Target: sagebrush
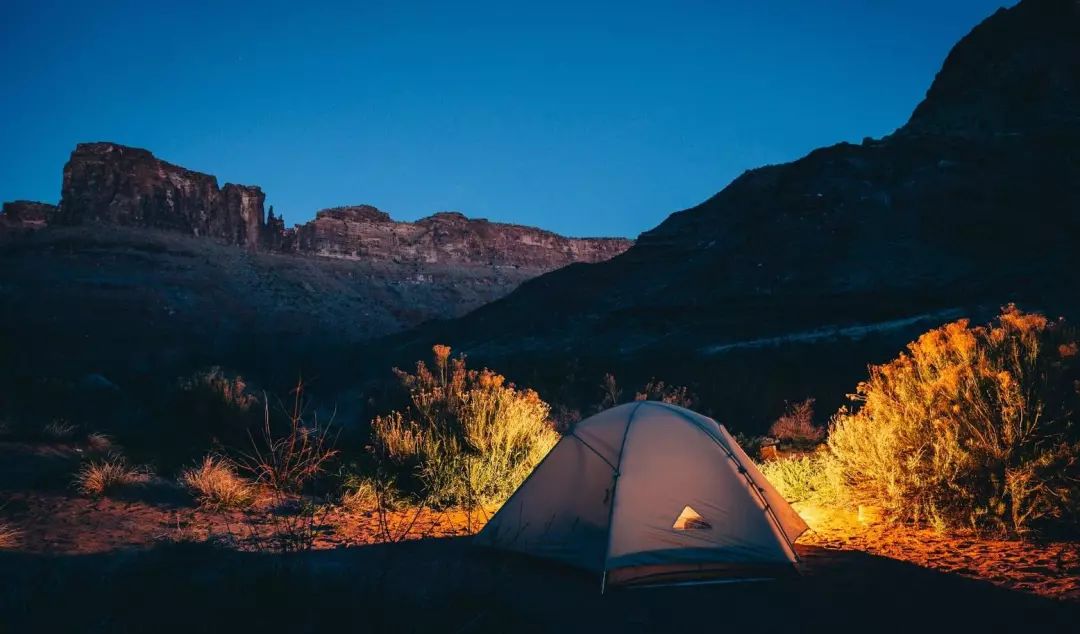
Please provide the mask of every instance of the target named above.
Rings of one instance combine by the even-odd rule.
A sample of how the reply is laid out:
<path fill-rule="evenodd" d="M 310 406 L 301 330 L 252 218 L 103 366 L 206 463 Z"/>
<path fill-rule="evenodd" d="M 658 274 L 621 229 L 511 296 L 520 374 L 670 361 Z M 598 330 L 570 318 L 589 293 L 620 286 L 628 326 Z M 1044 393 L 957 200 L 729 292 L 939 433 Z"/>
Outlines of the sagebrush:
<path fill-rule="evenodd" d="M 451 358 L 449 346 L 434 346 L 434 368 L 418 361 L 415 374 L 395 370 L 409 394 L 410 407 L 375 418 L 372 422 L 371 449 L 381 469 L 393 474 L 402 488 L 419 496 L 434 505 L 477 505 L 502 501 L 515 489 L 559 439 L 548 419 L 549 407 L 533 390 L 518 388 L 493 371 L 467 369 L 464 357 Z"/>
<path fill-rule="evenodd" d="M 1075 420 L 1077 401 L 1077 344 L 1073 331 L 1063 323 L 1008 306 L 993 325 L 971 327 L 966 319 L 926 332 L 893 362 L 871 367 L 869 379 L 857 387 L 857 411 L 843 411 L 833 420 L 827 445 L 841 472 L 846 490 L 857 500 L 881 506 L 891 517 L 904 521 L 929 522 L 941 527 L 995 528 L 1021 534 L 1038 527 L 1075 523 L 1080 482 L 1080 436 Z"/>

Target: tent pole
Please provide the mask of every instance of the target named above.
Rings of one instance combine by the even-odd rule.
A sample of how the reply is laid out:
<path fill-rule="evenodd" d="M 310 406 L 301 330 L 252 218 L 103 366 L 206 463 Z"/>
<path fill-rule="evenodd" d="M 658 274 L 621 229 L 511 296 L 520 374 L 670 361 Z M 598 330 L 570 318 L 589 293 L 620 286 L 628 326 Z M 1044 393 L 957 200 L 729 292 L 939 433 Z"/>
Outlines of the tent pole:
<path fill-rule="evenodd" d="M 605 565 L 601 588 L 601 594 L 603 594 L 606 586 L 607 561 L 611 548 L 611 539 L 614 508 L 616 501 L 617 486 L 621 468 L 621 463 L 629 431 L 632 423 L 638 411 L 646 401 L 642 401 L 632 410 L 628 418 L 623 437 L 620 446 L 616 467 L 614 471 L 612 485 L 611 503 L 608 514 L 607 533 L 607 544 L 604 555 Z"/>

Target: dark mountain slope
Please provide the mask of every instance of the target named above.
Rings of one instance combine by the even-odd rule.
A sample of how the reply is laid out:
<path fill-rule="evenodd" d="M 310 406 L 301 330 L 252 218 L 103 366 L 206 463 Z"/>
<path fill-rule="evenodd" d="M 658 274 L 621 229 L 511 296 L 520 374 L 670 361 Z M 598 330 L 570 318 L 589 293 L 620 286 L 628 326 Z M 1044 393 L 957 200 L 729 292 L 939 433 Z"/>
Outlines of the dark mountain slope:
<path fill-rule="evenodd" d="M 444 341 L 523 380 L 538 382 L 551 397 L 583 401 L 606 369 L 638 382 L 652 375 L 695 385 L 720 417 L 762 422 L 788 400 L 813 394 L 834 406 L 862 375 L 866 363 L 886 360 L 917 332 L 962 314 L 984 319 L 1009 300 L 1054 314 L 1073 314 L 1077 306 L 1077 240 L 1080 236 L 1080 4 L 1072 0 L 1026 0 L 1013 8 L 996 12 L 956 45 L 910 122 L 885 139 L 822 148 L 795 162 L 752 170 L 697 207 L 673 214 L 624 254 L 604 263 L 574 265 L 529 281 L 512 294 L 455 321 L 431 324 L 385 342 L 392 358 L 402 362 L 434 341 Z"/>

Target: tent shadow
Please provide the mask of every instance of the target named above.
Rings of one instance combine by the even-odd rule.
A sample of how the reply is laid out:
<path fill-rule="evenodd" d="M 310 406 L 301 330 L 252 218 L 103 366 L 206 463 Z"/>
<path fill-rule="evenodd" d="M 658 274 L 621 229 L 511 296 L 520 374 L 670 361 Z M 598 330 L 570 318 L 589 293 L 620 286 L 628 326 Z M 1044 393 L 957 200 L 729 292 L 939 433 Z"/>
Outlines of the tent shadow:
<path fill-rule="evenodd" d="M 863 553 L 800 547 L 805 573 L 794 578 L 766 582 L 613 590 L 601 597 L 596 576 L 522 556 L 507 556 L 471 546 L 469 538 L 440 538 L 284 555 L 230 551 L 199 543 L 165 543 L 146 550 L 121 550 L 90 555 L 54 556 L 7 551 L 0 554 L 0 622 L 10 623 L 11 631 L 219 631 L 325 631 L 329 628 L 374 631 L 561 631 L 680 631 L 743 627 L 759 631 L 943 630 L 985 628 L 996 631 L 1014 626 L 1066 628 L 1080 615 L 1080 605 L 1009 591 L 990 584 Z"/>

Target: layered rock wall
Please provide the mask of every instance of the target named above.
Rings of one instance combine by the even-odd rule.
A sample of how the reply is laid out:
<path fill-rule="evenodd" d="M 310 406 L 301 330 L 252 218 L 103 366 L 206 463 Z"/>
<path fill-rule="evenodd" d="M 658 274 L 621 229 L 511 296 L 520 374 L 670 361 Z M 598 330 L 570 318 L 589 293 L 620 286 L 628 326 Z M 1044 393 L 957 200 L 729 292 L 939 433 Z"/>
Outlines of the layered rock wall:
<path fill-rule="evenodd" d="M 264 193 L 257 187 L 229 184 L 219 188 L 215 177 L 186 169 L 155 158 L 149 151 L 110 143 L 78 144 L 64 170 L 61 204 L 55 214 L 47 214 L 49 222 L 68 225 L 98 223 L 165 229 L 266 251 L 404 263 L 431 263 L 509 266 L 546 271 L 575 262 L 595 262 L 608 259 L 630 248 L 631 240 L 602 238 L 568 238 L 535 228 L 467 218 L 458 212 L 442 212 L 412 223 L 393 221 L 388 214 L 370 206 L 341 207 L 320 211 L 312 221 L 287 230 L 281 217 L 271 214 L 264 219 Z"/>
<path fill-rule="evenodd" d="M 228 184 L 219 189 L 216 177 L 186 169 L 160 160 L 145 150 L 108 143 L 87 143 L 77 145 L 64 169 L 60 206 L 56 218 L 58 224 L 102 223 L 163 229 L 219 239 L 231 244 L 258 247 L 262 238 L 264 194 L 259 187 Z"/>
<path fill-rule="evenodd" d="M 334 257 L 373 259 L 406 263 L 463 263 L 545 269 L 552 269 L 574 262 L 594 262 L 608 259 L 626 250 L 632 244 L 631 240 L 604 238 L 568 238 L 536 228 L 491 222 L 483 219 L 470 219 L 457 212 L 442 212 L 411 223 L 393 221 L 388 214 L 370 206 L 332 208 L 318 212 L 314 220 L 297 228 L 297 248 L 302 252 Z"/>
<path fill-rule="evenodd" d="M 0 214 L 0 227 L 11 229 L 33 229 L 44 228 L 53 218 L 57 211 L 57 207 L 50 204 L 32 201 L 19 200 L 4 203 Z"/>

